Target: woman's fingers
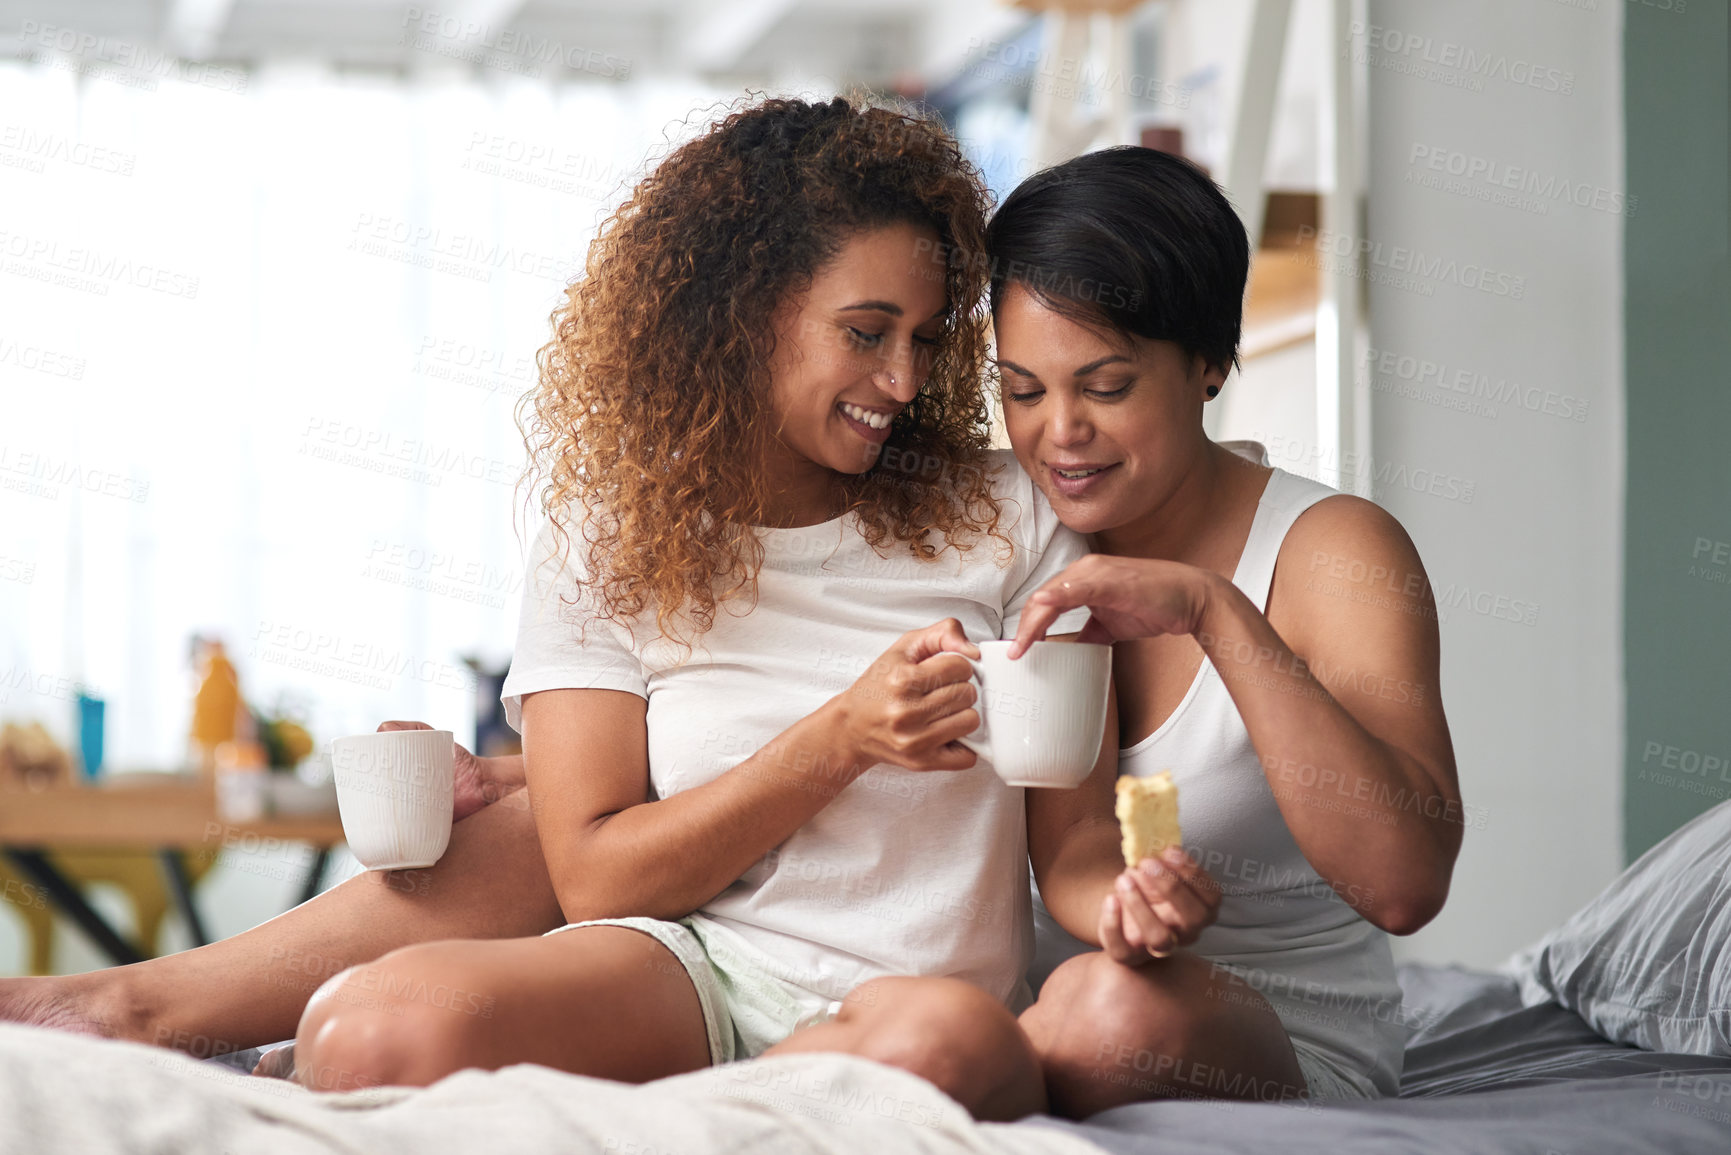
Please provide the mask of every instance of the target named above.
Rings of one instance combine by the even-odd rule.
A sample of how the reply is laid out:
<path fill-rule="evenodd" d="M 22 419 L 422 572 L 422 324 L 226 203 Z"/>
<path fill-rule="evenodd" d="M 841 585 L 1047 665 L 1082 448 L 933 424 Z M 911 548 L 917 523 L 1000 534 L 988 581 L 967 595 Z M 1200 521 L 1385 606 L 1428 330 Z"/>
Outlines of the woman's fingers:
<path fill-rule="evenodd" d="M 1019 657 L 1035 641 L 1042 639 L 1055 621 L 1066 611 L 1083 606 L 1095 608 L 1108 605 L 1126 596 L 1119 581 L 1111 579 L 1111 562 L 1100 555 L 1091 554 L 1074 562 L 1030 595 L 1018 624 L 1017 634 L 1009 655 L 1013 659 Z M 1096 613 L 1079 640 L 1108 643 L 1116 640 Z"/>
<path fill-rule="evenodd" d="M 1148 957 L 1129 945 L 1121 929 L 1122 915 L 1122 905 L 1115 894 L 1109 893 L 1103 899 L 1097 931 L 1103 948 L 1109 956 L 1118 962 L 1133 965 Z"/>
<path fill-rule="evenodd" d="M 952 739 L 935 747 L 916 761 L 916 765 L 910 768 L 917 772 L 934 771 L 958 771 L 971 769 L 978 763 L 978 757 L 971 749 Z"/>
<path fill-rule="evenodd" d="M 972 682 L 961 681 L 944 685 L 926 694 L 919 705 L 927 723 L 936 723 L 950 716 L 974 706 L 979 694 Z"/>
<path fill-rule="evenodd" d="M 971 708 L 965 708 L 931 724 L 926 733 L 925 749 L 914 769 L 970 769 L 977 761 L 977 755 L 960 741 L 978 728 L 980 717 L 977 711 Z"/>
<path fill-rule="evenodd" d="M 951 617 L 902 635 L 849 686 L 838 716 L 859 758 L 870 764 L 886 763 L 914 770 L 971 768 L 977 760 L 973 752 L 955 744 L 954 740 L 978 728 L 978 716 L 969 709 L 978 695 L 970 682 L 973 671 L 968 655 L 978 658 L 979 648 L 969 642 L 959 620 Z"/>
<path fill-rule="evenodd" d="M 1210 875 L 1180 847 L 1168 847 L 1157 860 L 1161 867 L 1173 874 L 1212 911 L 1217 911 L 1221 900 L 1221 889 L 1219 883 Z"/>
<path fill-rule="evenodd" d="M 1107 644 L 1142 637 L 1196 631 L 1209 589 L 1207 572 L 1180 563 L 1143 559 L 1109 558 L 1092 553 L 1073 563 L 1031 595 L 1020 619 L 1011 657 L 1018 657 L 1035 641 L 1041 639 L 1063 611 L 1086 606 L 1092 613 L 1077 641 Z"/>
<path fill-rule="evenodd" d="M 1084 602 L 1072 600 L 1069 592 L 1058 585 L 1059 577 L 1031 595 L 1021 615 L 1016 636 L 1009 652 L 1010 660 L 1018 659 L 1035 641 L 1043 640 L 1048 630 L 1064 612 Z"/>
<path fill-rule="evenodd" d="M 955 653 L 975 658 L 979 656 L 979 648 L 969 641 L 959 619 L 947 618 L 921 630 L 914 631 L 904 636 L 905 646 L 902 653 L 909 662 L 919 664 L 936 654 Z"/>
<path fill-rule="evenodd" d="M 1119 640 L 1116 635 L 1098 616 L 1091 613 L 1089 618 L 1075 638 L 1075 642 L 1085 644 L 1101 644 L 1110 645 Z"/>
<path fill-rule="evenodd" d="M 973 668 L 965 657 L 953 652 L 942 652 L 929 657 L 911 667 L 911 674 L 908 685 L 910 692 L 916 695 L 933 693 L 947 686 L 968 683 L 973 675 Z"/>
<path fill-rule="evenodd" d="M 1172 934 L 1176 946 L 1191 944 L 1214 919 L 1214 911 L 1179 876 L 1155 859 L 1146 859 L 1136 869 L 1125 872 L 1139 891 L 1151 911 Z"/>
<path fill-rule="evenodd" d="M 1175 932 L 1154 911 L 1146 898 L 1131 877 L 1133 872 L 1126 871 L 1117 876 L 1114 893 L 1124 913 L 1122 924 L 1124 938 L 1131 947 L 1145 952 L 1152 957 L 1162 957 L 1177 945 Z"/>

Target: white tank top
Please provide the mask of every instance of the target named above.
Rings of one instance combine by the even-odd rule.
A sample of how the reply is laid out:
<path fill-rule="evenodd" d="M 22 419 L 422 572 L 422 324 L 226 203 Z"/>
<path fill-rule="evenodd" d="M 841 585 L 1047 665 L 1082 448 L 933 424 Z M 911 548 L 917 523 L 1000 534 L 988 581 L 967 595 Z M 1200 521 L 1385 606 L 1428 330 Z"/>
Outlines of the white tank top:
<path fill-rule="evenodd" d="M 1282 817 L 1249 734 L 1213 663 L 1205 659 L 1183 701 L 1154 733 L 1120 752 L 1119 773 L 1142 777 L 1170 768 L 1179 792 L 1180 820 L 1186 849 L 1223 887 L 1219 916 L 1190 949 L 1230 970 L 1229 986 L 1257 992 L 1269 1002 L 1291 1038 L 1387 1096 L 1397 1095 L 1405 1039 L 1399 988 L 1386 933 L 1360 917 L 1308 863 Z M 1261 498 L 1232 582 L 1265 612 L 1277 555 L 1288 530 L 1305 509 L 1338 491 L 1276 468 Z M 1040 906 L 1039 931 L 1069 938 Z M 1043 946 L 1036 967 L 1054 965 L 1052 947 Z"/>

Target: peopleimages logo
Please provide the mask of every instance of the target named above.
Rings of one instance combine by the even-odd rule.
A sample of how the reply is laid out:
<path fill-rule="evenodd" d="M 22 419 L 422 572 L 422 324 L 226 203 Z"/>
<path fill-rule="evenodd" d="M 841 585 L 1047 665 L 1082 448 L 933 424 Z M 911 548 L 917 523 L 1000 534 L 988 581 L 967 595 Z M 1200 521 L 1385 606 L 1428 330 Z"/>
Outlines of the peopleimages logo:
<path fill-rule="evenodd" d="M 1575 89 L 1575 73 L 1571 70 L 1539 65 L 1532 61 L 1382 25 L 1352 21 L 1349 34 L 1359 49 L 1354 61 L 1396 71 L 1408 71 L 1420 78 L 1446 80 L 1455 83 L 1468 80 L 1473 91 L 1482 90 L 1483 81 L 1494 80 L 1563 95 L 1572 95 Z"/>
<path fill-rule="evenodd" d="M 553 65 L 607 79 L 628 79 L 633 63 L 627 58 L 508 27 L 497 27 L 459 14 L 408 6 L 401 23 L 410 46 L 497 67 L 502 63 Z M 500 55 L 488 59 L 477 55 L 484 50 Z M 519 69 L 538 77 L 538 69 Z"/>
<path fill-rule="evenodd" d="M 110 285 L 122 284 L 191 300 L 198 296 L 199 279 L 186 273 L 82 245 L 64 246 L 56 239 L 0 230 L 0 258 L 6 258 L 4 272 L 107 296 Z"/>
<path fill-rule="evenodd" d="M 1515 381 L 1505 377 L 1494 377 L 1481 371 L 1396 351 L 1373 347 L 1367 350 L 1365 365 L 1378 379 L 1373 386 L 1379 391 L 1409 394 L 1418 400 L 1430 400 L 1425 390 L 1436 390 L 1462 398 L 1461 409 L 1473 401 L 1492 406 L 1507 406 L 1575 422 L 1586 421 L 1590 407 L 1588 399 Z M 1473 410 L 1487 416 L 1496 417 L 1496 409 Z M 1411 386 L 1410 390 L 1400 390 L 1393 382 L 1402 382 Z"/>
<path fill-rule="evenodd" d="M 51 132 L 41 131 L 25 125 L 0 125 L 0 151 L 16 154 L 34 171 L 43 171 L 48 161 L 120 176 L 131 176 L 136 164 L 136 154 L 109 148 Z"/>
<path fill-rule="evenodd" d="M 1583 181 L 1576 181 L 1523 166 L 1507 164 L 1495 159 L 1437 146 L 1415 143 L 1409 153 L 1409 166 L 1459 179 L 1483 192 L 1486 200 L 1492 194 L 1504 191 L 1521 194 L 1535 199 L 1542 210 L 1548 210 L 1549 203 L 1564 202 L 1581 208 L 1626 216 L 1634 215 L 1638 198 L 1621 190 Z M 1457 191 L 1445 185 L 1440 186 L 1445 191 Z"/>
<path fill-rule="evenodd" d="M 1343 483 L 1349 479 L 1369 488 L 1373 499 L 1380 500 L 1392 491 L 1405 490 L 1469 504 L 1474 500 L 1477 485 L 1473 480 L 1423 467 L 1415 467 L 1350 451 L 1343 453 L 1279 435 L 1256 432 L 1250 438 L 1264 444 L 1271 463 L 1315 480 L 1325 468 L 1340 474 Z"/>
<path fill-rule="evenodd" d="M 1463 263 L 1453 258 L 1424 252 L 1423 250 L 1371 240 L 1303 224 L 1299 230 L 1300 243 L 1315 243 L 1314 264 L 1326 271 L 1343 271 L 1340 262 L 1359 261 L 1358 275 L 1372 281 L 1433 295 L 1438 282 L 1519 301 L 1525 297 L 1526 278 L 1473 262 Z"/>
<path fill-rule="evenodd" d="M 39 346 L 25 344 L 0 334 L 0 365 L 10 365 L 21 369 L 74 380 L 82 380 L 86 367 L 86 359 Z"/>
<path fill-rule="evenodd" d="M 17 40 L 26 47 L 67 54 L 83 61 L 115 65 L 136 75 L 131 79 L 143 82 L 142 86 L 154 90 L 159 80 L 168 79 L 239 95 L 247 90 L 248 76 L 244 69 L 182 60 L 157 48 L 110 37 L 96 35 L 67 27 L 25 19 L 20 25 Z"/>
<path fill-rule="evenodd" d="M 73 460 L 38 451 L 20 450 L 0 444 L 0 487 L 52 499 L 57 498 L 61 488 L 141 503 L 148 499 L 150 481 L 129 477 L 109 470 L 93 469 Z"/>
<path fill-rule="evenodd" d="M 966 53 L 976 59 L 963 70 L 966 75 L 1005 81 L 1037 91 L 1045 91 L 1089 105 L 1100 103 L 1102 93 L 1123 92 L 1135 100 L 1187 109 L 1191 101 L 1191 89 L 1186 85 L 1162 80 L 1094 61 L 1085 56 L 1057 55 L 1012 41 L 988 40 L 971 36 Z"/>

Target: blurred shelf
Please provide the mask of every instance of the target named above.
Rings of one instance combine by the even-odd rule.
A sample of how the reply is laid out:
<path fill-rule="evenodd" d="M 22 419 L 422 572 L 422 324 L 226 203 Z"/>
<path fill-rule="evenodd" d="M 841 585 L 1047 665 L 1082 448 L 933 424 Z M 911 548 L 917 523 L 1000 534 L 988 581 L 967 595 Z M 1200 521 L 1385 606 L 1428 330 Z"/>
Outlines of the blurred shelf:
<path fill-rule="evenodd" d="M 1293 244 L 1261 248 L 1254 254 L 1249 287 L 1245 304 L 1241 351 L 1242 357 L 1249 359 L 1314 338 L 1320 294 L 1319 272 L 1313 246 Z"/>
<path fill-rule="evenodd" d="M 225 822 L 218 815 L 213 783 L 188 776 L 164 774 L 130 774 L 86 784 L 38 790 L 0 789 L 0 844 L 78 847 L 135 846 L 194 848 L 231 844 L 246 835 L 331 847 L 343 841 L 342 825 L 337 813 L 265 819 L 248 822 Z"/>

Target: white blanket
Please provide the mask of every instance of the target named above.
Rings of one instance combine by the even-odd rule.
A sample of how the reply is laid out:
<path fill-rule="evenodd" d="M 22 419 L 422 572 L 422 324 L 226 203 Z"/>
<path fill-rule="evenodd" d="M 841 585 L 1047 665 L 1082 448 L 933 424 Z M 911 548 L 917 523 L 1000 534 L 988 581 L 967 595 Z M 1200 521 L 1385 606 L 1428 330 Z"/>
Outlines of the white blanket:
<path fill-rule="evenodd" d="M 1098 1148 L 1051 1128 L 975 1123 L 961 1106 L 927 1082 L 898 1069 L 850 1055 L 805 1053 L 737 1063 L 634 1086 L 521 1064 L 494 1071 L 460 1071 L 426 1088 L 380 1088 L 337 1094 L 310 1092 L 292 1083 L 242 1075 L 159 1048 L 0 1023 L 0 1153 L 96 1155 L 252 1155 L 256 1153 L 420 1155 L 529 1152 L 568 1155 L 690 1155 L 712 1151 L 847 1155 L 1101 1155 Z"/>

